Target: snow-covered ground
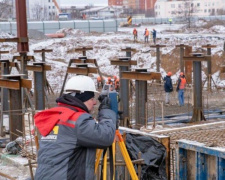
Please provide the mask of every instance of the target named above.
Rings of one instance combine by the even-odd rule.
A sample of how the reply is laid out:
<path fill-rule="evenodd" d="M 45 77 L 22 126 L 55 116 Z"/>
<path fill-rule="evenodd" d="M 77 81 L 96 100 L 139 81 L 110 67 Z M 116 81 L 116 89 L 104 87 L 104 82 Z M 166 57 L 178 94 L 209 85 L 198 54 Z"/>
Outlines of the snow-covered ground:
<path fill-rule="evenodd" d="M 197 23 L 198 27 L 190 29 L 185 28 L 185 25 L 177 24 L 168 25 L 170 24 L 154 25 L 142 25 L 141 27 L 137 27 L 138 33 L 138 43 L 134 43 L 132 34 L 133 28 L 119 28 L 119 32 L 101 33 L 94 32 L 90 33 L 86 33 L 79 30 L 69 29 L 63 29 L 59 31 L 67 34 L 64 38 L 50 39 L 30 39 L 29 44 L 29 51 L 28 55 L 34 55 L 36 60 L 37 61 L 41 61 L 41 53 L 35 53 L 32 51 L 39 49 L 53 49 L 53 53 L 46 53 L 46 62 L 52 66 L 52 70 L 47 73 L 47 78 L 55 91 L 60 91 L 62 82 L 63 82 L 69 60 L 73 58 L 77 58 L 82 55 L 81 52 L 75 52 L 74 49 L 81 47 L 93 47 L 93 50 L 87 51 L 87 58 L 96 59 L 101 71 L 102 72 L 108 75 L 118 75 L 119 72 L 118 67 L 110 65 L 110 60 L 119 58 L 117 57 L 125 56 L 125 52 L 120 50 L 123 48 L 130 47 L 136 49 L 136 53 L 132 53 L 132 60 L 137 60 L 138 64 L 135 68 L 139 67 L 148 69 L 148 71 L 156 71 L 156 57 L 151 54 L 155 52 L 155 48 L 150 48 L 149 45 L 153 45 L 151 38 L 149 44 L 144 44 L 144 38 L 143 34 L 146 27 L 152 32 L 153 27 L 157 32 L 157 44 L 163 44 L 167 46 L 161 49 L 162 54 L 166 54 L 170 55 L 175 48 L 176 45 L 183 44 L 193 46 L 193 52 L 195 51 L 203 45 L 210 44 L 218 46 L 212 49 L 212 55 L 222 56 L 225 36 L 225 27 L 217 25 L 207 29 L 200 27 L 204 22 Z M 17 55 L 16 50 L 16 43 L 8 43 L 0 43 L 0 50 L 10 50 L 10 54 L 2 54 L 2 59 L 12 59 L 13 55 Z M 218 71 L 213 74 L 214 79 L 216 79 L 216 83 L 223 86 L 225 82 L 219 79 L 219 68 Z M 0 32 L 0 38 L 12 37 L 12 36 L 2 32 Z M 173 73 L 172 79 L 177 79 L 179 71 Z M 163 67 L 160 70 L 163 76 L 167 73 L 166 72 Z M 29 75 L 31 79 L 32 77 L 31 71 Z"/>

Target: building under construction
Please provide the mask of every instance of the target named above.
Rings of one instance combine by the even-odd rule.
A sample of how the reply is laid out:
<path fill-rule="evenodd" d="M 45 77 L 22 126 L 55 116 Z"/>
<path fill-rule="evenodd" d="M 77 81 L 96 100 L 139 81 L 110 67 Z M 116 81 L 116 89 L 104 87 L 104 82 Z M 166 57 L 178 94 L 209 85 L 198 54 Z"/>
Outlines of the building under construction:
<path fill-rule="evenodd" d="M 115 102 L 115 108 L 120 116 L 120 127 L 117 135 L 119 140 L 116 144 L 114 179 L 216 179 L 220 180 L 225 179 L 225 141 L 224 136 L 225 128 L 223 104 L 224 91 L 222 87 L 217 87 L 212 75 L 212 49 L 217 46 L 210 44 L 206 44 L 202 47 L 203 52 L 193 52 L 191 45 L 180 44 L 176 46 L 179 56 L 179 71 L 184 72 L 188 83 L 185 92 L 186 104 L 180 108 L 176 103 L 176 85 L 174 85 L 174 91 L 171 95 L 171 106 L 164 106 L 164 91 L 162 75 L 160 70 L 162 63 L 160 51 L 167 46 L 161 43 L 149 46 L 155 50 L 156 67 L 154 72 L 142 67 L 137 68 L 138 62 L 132 59 L 132 55 L 136 50 L 130 47 L 122 48 L 121 51 L 124 55 L 111 60 L 109 65 L 118 68 L 120 81 L 120 88 L 118 92 L 113 91 L 120 100 Z M 16 0 L 17 30 L 17 37 L 0 39 L 0 42 L 16 43 L 19 55 L 10 60 L 1 59 L 1 77 L 0 81 L 1 93 L 1 114 L 0 133 L 3 138 L 8 137 L 11 143 L 21 136 L 22 140 L 19 146 L 20 155 L 28 159 L 25 166 L 29 167 L 30 176 L 32 180 L 37 166 L 38 139 L 40 136 L 34 124 L 34 114 L 42 110 L 56 106 L 55 99 L 63 93 L 64 87 L 69 76 L 83 75 L 92 77 L 101 76 L 101 80 L 106 74 L 102 73 L 97 60 L 87 56 L 87 51 L 93 51 L 93 47 L 76 47 L 73 51 L 81 53 L 79 58 L 70 59 L 65 74 L 61 87 L 61 92 L 55 93 L 46 75 L 46 71 L 52 71 L 52 67 L 46 61 L 46 54 L 51 53 L 53 49 L 35 49 L 34 54 L 41 54 L 42 62 L 35 61 L 35 56 L 28 56 L 29 49 L 27 28 L 25 0 Z M 103 151 L 99 150 L 96 156 L 96 179 L 110 179 L 110 155 L 101 156 Z M 205 80 L 202 81 L 202 64 L 207 66 Z M 7 116 L 9 123 L 9 132 L 5 131 L 4 122 Z M 10 175 L 0 171 L 0 176 L 13 179 Z M 10 149 L 16 154 L 18 149 L 15 144 Z M 225 74 L 225 69 L 222 65 L 220 69 L 221 75 Z M 28 72 L 33 73 L 33 80 L 28 79 Z M 7 54 L 9 51 L 0 51 L 0 54 Z M 98 91 L 103 91 L 101 86 Z"/>

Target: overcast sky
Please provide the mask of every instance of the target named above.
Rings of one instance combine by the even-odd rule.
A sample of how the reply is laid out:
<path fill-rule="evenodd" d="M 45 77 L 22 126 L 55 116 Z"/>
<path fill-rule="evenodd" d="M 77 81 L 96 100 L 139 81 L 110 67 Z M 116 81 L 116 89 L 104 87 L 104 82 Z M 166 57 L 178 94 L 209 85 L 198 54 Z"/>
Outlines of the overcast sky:
<path fill-rule="evenodd" d="M 57 0 L 60 1 L 60 4 L 65 4 L 77 6 L 75 5 L 86 5 L 91 4 L 98 5 L 102 4 L 100 5 L 106 5 L 108 4 L 108 0 Z"/>

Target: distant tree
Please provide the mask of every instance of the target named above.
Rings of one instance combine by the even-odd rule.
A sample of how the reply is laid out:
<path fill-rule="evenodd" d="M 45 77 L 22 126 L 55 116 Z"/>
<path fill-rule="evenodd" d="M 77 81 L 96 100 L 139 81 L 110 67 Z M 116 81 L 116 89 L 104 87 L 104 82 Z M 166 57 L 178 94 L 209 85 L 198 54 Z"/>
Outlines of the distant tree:
<path fill-rule="evenodd" d="M 182 4 L 181 2 L 179 9 L 178 7 L 179 10 L 176 12 L 178 16 L 182 18 L 183 20 L 187 22 L 188 28 L 192 27 L 191 26 L 191 25 L 193 18 L 194 14 L 197 12 L 199 8 L 194 4 L 193 0 L 183 0 Z"/>
<path fill-rule="evenodd" d="M 0 19 L 5 19 L 12 18 L 12 7 L 13 9 L 12 1 L 6 0 L 0 0 Z"/>
<path fill-rule="evenodd" d="M 225 15 L 225 10 L 223 9 L 218 9 L 217 14 L 218 15 Z"/>
<path fill-rule="evenodd" d="M 37 4 L 36 2 L 32 8 L 32 19 L 35 20 L 47 20 L 48 18 L 47 7 L 43 6 L 39 3 L 37 1 Z"/>

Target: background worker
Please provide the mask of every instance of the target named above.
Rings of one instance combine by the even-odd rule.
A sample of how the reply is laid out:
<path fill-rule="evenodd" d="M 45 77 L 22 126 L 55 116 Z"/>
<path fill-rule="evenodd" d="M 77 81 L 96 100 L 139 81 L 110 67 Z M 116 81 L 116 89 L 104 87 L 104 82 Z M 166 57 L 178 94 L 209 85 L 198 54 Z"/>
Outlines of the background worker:
<path fill-rule="evenodd" d="M 96 104 L 96 101 L 94 97 L 96 90 L 94 82 L 90 77 L 84 76 L 75 76 L 68 80 L 65 87 L 65 93 L 56 100 L 59 106 L 37 113 L 35 116 L 35 124 L 42 136 L 39 141 L 40 147 L 38 151 L 38 165 L 35 176 L 35 180 L 83 180 L 94 180 L 94 173 L 96 152 L 96 148 L 106 148 L 112 144 L 114 140 L 117 120 L 116 115 L 110 108 L 110 100 L 108 97 L 100 98 L 102 100 L 99 107 L 98 122 L 90 114 Z"/>
<path fill-rule="evenodd" d="M 108 82 L 107 80 L 106 84 L 113 85 L 113 81 L 112 81 L 111 77 L 108 77 Z"/>
<path fill-rule="evenodd" d="M 138 33 L 135 27 L 133 30 L 134 42 L 137 42 L 137 39 Z"/>
<path fill-rule="evenodd" d="M 114 86 L 116 91 L 119 91 L 120 86 L 120 82 L 118 77 L 115 75 L 114 76 Z"/>
<path fill-rule="evenodd" d="M 102 81 L 100 76 L 98 76 L 97 79 L 97 88 L 100 89 L 98 88 L 102 87 Z"/>
<path fill-rule="evenodd" d="M 155 29 L 153 29 L 152 34 L 154 44 L 156 44 L 156 33 L 157 33 Z"/>
<path fill-rule="evenodd" d="M 144 36 L 144 40 L 146 44 L 148 41 L 149 36 L 149 32 L 147 28 L 145 28 Z"/>
<path fill-rule="evenodd" d="M 185 76 L 183 72 L 180 72 L 180 75 L 178 79 L 177 89 L 176 89 L 178 93 L 178 97 L 179 103 L 180 106 L 184 106 L 184 91 L 187 81 L 186 83 L 186 79 Z"/>
<path fill-rule="evenodd" d="M 164 77 L 164 89 L 166 94 L 165 99 L 165 104 L 168 105 L 169 105 L 170 101 L 170 94 L 173 90 L 172 80 L 171 77 L 172 73 L 170 72 L 168 72 L 166 77 Z"/>

